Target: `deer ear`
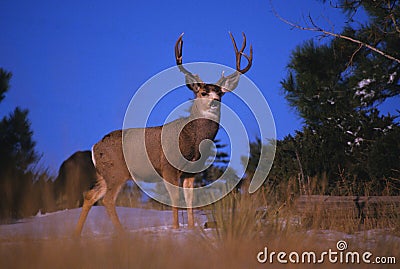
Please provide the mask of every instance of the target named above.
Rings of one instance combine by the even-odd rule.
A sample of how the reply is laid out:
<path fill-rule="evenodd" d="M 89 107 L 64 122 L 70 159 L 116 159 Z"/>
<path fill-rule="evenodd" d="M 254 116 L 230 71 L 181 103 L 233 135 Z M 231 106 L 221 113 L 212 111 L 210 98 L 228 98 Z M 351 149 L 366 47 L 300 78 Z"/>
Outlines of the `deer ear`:
<path fill-rule="evenodd" d="M 240 72 L 236 72 L 226 77 L 223 76 L 223 74 L 221 78 L 217 83 L 217 85 L 221 87 L 221 88 L 224 93 L 227 92 L 233 91 L 238 85 L 241 73 Z"/>
<path fill-rule="evenodd" d="M 185 76 L 186 84 L 189 89 L 196 93 L 200 90 L 201 87 L 204 87 L 204 83 L 200 78 L 198 75 L 194 75 L 190 74 Z"/>
<path fill-rule="evenodd" d="M 187 84 L 187 87 L 195 93 L 199 92 L 200 88 L 201 88 L 201 84 L 199 83 L 194 83 L 192 84 Z"/>

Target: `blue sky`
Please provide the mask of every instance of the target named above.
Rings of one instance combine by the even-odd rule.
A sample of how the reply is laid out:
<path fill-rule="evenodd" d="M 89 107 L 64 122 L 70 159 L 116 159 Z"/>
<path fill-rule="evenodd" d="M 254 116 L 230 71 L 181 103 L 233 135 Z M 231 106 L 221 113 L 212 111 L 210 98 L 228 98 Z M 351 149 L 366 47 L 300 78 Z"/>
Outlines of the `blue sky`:
<path fill-rule="evenodd" d="M 225 1 L 206 0 L 202 1 L 75 1 L 15 1 L 0 2 L 1 17 L 0 67 L 13 73 L 10 89 L 0 106 L 0 117 L 8 114 L 17 106 L 28 108 L 38 152 L 43 153 L 43 164 L 55 172 L 62 162 L 76 151 L 88 149 L 110 131 L 121 128 L 125 111 L 135 91 L 150 78 L 159 72 L 175 64 L 173 46 L 179 35 L 185 31 L 183 59 L 185 63 L 200 61 L 213 62 L 233 67 L 235 62 L 228 30 L 236 36 L 237 41 L 241 42 L 241 32 L 245 32 L 254 49 L 254 59 L 252 69 L 246 74 L 261 90 L 268 102 L 274 116 L 278 139 L 301 128 L 301 120 L 287 104 L 281 91 L 280 82 L 286 74 L 291 51 L 300 44 L 316 35 L 312 33 L 292 29 L 274 16 L 268 1 L 239 1 L 235 0 Z M 296 22 L 303 22 L 304 16 L 311 14 L 319 25 L 340 28 L 344 20 L 341 13 L 315 0 L 275 0 L 273 5 L 281 15 Z M 192 96 L 191 92 L 182 89 L 182 94 L 187 99 Z"/>

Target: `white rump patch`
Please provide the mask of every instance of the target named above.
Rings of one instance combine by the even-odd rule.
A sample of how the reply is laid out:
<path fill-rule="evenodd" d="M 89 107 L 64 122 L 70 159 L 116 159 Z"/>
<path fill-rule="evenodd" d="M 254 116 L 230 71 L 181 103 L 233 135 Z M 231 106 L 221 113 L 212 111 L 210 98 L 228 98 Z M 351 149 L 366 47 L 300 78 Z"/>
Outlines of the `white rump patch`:
<path fill-rule="evenodd" d="M 96 167 L 96 162 L 94 156 L 94 144 L 91 149 L 91 151 L 92 161 L 95 167 Z"/>

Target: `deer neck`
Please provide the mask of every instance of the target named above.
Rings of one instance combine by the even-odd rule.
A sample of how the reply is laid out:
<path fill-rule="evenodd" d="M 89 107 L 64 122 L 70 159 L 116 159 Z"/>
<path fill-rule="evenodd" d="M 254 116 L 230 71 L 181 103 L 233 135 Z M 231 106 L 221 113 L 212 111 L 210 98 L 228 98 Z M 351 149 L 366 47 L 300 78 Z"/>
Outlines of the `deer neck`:
<path fill-rule="evenodd" d="M 220 103 L 209 99 L 195 99 L 190 110 L 190 114 L 189 118 L 190 120 L 205 119 L 211 121 L 213 121 L 219 124 L 220 118 Z"/>
<path fill-rule="evenodd" d="M 202 140 L 207 139 L 213 140 L 217 133 L 219 128 L 220 114 L 220 106 L 216 107 L 210 106 L 209 100 L 201 100 L 200 101 L 195 100 L 191 108 L 191 112 L 188 118 L 187 129 L 195 139 L 195 144 L 199 144 Z"/>

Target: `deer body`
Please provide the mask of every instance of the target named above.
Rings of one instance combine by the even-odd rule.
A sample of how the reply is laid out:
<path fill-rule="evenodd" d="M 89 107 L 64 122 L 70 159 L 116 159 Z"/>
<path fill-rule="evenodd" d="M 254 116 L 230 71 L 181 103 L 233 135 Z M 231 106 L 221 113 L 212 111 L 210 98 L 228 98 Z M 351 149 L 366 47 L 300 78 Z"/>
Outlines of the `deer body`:
<path fill-rule="evenodd" d="M 198 161 L 197 165 L 203 165 L 209 155 L 200 153 L 201 143 L 206 140 L 214 140 L 219 128 L 220 110 L 220 104 L 223 94 L 236 88 L 240 75 L 250 69 L 252 58 L 252 49 L 249 56 L 243 54 L 245 43 L 245 35 L 242 48 L 239 53 L 232 35 L 231 37 L 236 51 L 237 72 L 227 77 L 222 76 L 216 84 L 206 84 L 196 75 L 192 74 L 182 66 L 182 34 L 175 45 L 176 60 L 181 72 L 185 74 L 187 87 L 195 94 L 189 117 L 178 119 L 162 126 L 143 128 L 135 128 L 114 131 L 106 135 L 92 147 L 92 156 L 96 169 L 97 182 L 94 188 L 85 194 L 82 211 L 75 230 L 76 235 L 80 234 L 90 209 L 95 202 L 104 196 L 103 202 L 109 216 L 117 229 L 122 231 L 122 226 L 117 215 L 115 207 L 115 201 L 122 186 L 131 177 L 142 180 L 150 179 L 157 175 L 162 177 L 165 181 L 177 186 L 187 163 Z M 188 226 L 193 228 L 194 222 L 192 206 L 194 175 L 184 179 L 183 183 L 185 200 L 188 210 Z M 173 206 L 173 228 L 179 228 L 177 202 L 179 198 L 179 192 L 165 184 Z M 165 154 L 170 152 L 169 156 L 176 157 L 178 148 L 186 162 L 173 165 Z M 245 69 L 240 69 L 240 56 L 245 56 L 249 63 Z M 178 139 L 178 146 L 168 142 Z M 123 140 L 130 146 L 123 149 Z"/>
<path fill-rule="evenodd" d="M 151 179 L 155 171 L 162 177 L 163 171 L 171 166 L 171 169 L 176 169 L 170 163 L 165 155 L 165 151 L 170 152 L 176 151 L 174 145 L 166 143 L 162 146 L 162 140 L 161 136 L 163 132 L 172 139 L 179 136 L 179 151 L 186 160 L 191 161 L 196 161 L 200 159 L 199 147 L 201 142 L 205 140 L 214 140 L 219 128 L 218 121 L 202 118 L 192 119 L 192 115 L 186 118 L 181 118 L 162 126 L 139 129 L 132 129 L 124 130 L 123 138 L 129 141 L 129 151 L 125 153 L 126 161 L 130 164 L 132 176 L 141 180 Z M 151 166 L 149 167 L 149 162 L 143 161 L 148 156 Z M 204 165 L 206 155 L 202 157 L 202 162 Z M 167 181 L 175 184 L 179 178 L 176 178 L 173 182 Z M 166 137 L 165 141 L 170 140 Z M 122 152 L 122 143 L 120 150 Z"/>

